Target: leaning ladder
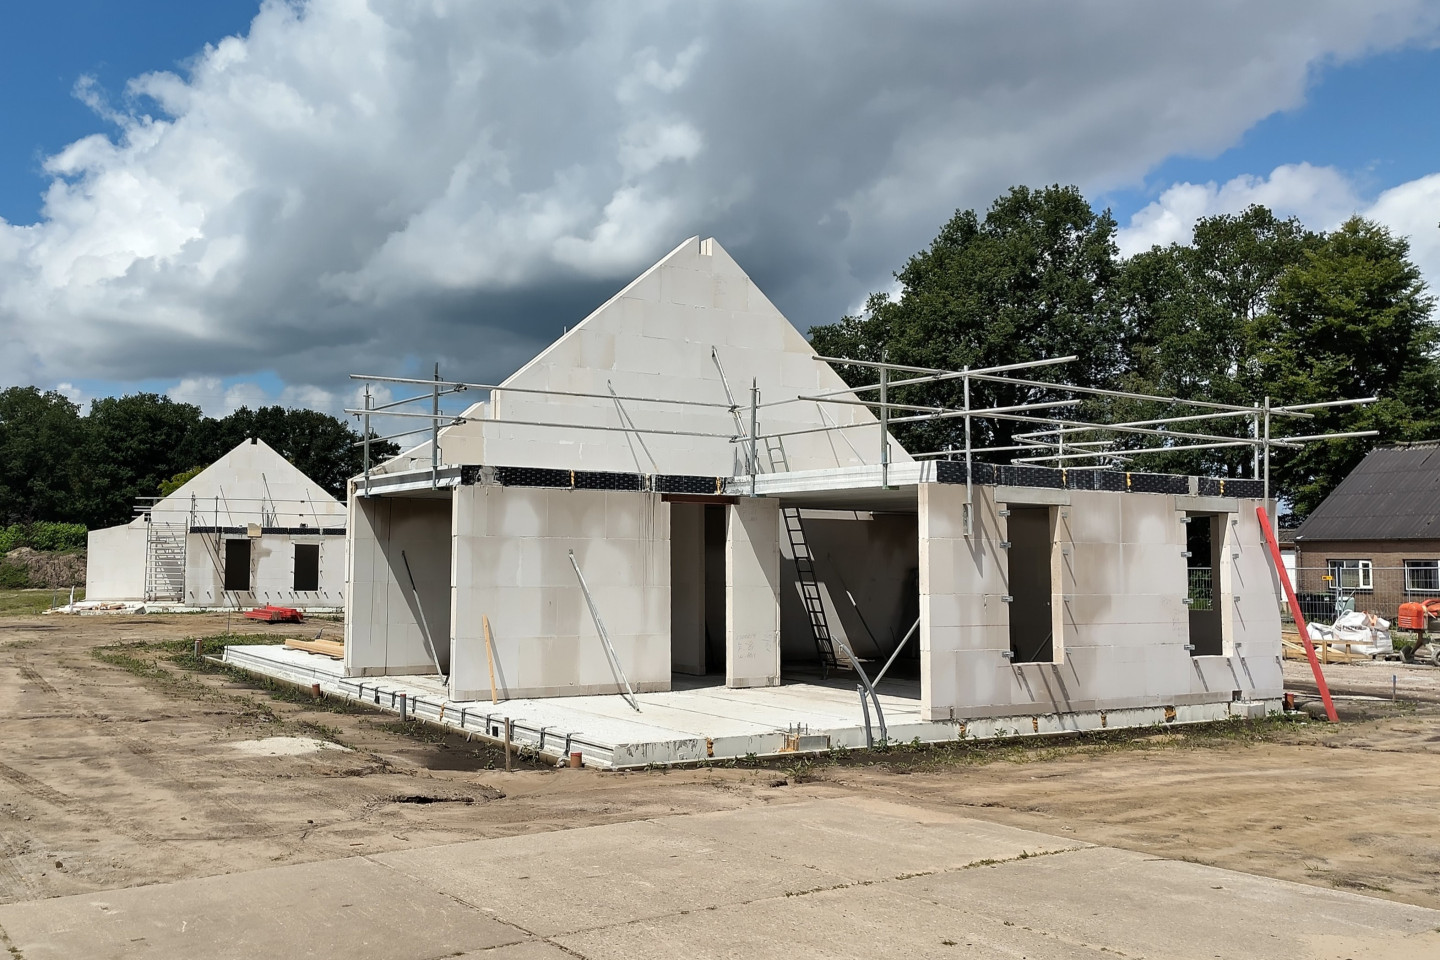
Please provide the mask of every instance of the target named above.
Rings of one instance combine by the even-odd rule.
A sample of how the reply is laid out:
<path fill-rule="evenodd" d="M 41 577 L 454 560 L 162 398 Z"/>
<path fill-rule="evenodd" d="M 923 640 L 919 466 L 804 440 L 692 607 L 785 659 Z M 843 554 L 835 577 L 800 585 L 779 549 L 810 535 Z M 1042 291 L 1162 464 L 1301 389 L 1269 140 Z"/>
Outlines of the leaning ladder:
<path fill-rule="evenodd" d="M 828 677 L 830 671 L 838 666 L 834 643 L 815 570 L 813 553 L 809 550 L 800 510 L 796 508 L 782 508 L 781 513 L 794 560 L 802 599 L 810 625 L 823 677 Z M 779 438 L 766 438 L 766 450 L 772 471 L 788 471 L 788 463 Z"/>

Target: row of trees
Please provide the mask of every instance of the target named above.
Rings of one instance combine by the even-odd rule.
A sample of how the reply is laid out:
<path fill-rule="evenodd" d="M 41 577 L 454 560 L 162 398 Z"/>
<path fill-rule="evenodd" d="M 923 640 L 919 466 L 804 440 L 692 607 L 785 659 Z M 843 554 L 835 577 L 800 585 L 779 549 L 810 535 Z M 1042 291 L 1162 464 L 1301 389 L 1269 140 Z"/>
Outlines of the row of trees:
<path fill-rule="evenodd" d="M 928 248 L 914 255 L 897 274 L 900 295 L 874 294 L 861 314 L 810 330 L 811 341 L 821 354 L 949 369 L 998 365 L 1074 354 L 1078 360 L 1037 376 L 1078 385 L 1247 406 L 1269 396 L 1276 405 L 1379 396 L 1374 406 L 1316 411 L 1314 420 L 1277 420 L 1276 435 L 1378 429 L 1379 439 L 1324 442 L 1272 457 L 1272 483 L 1296 520 L 1309 513 L 1373 445 L 1440 437 L 1440 335 L 1420 273 L 1408 257 L 1408 243 L 1376 223 L 1356 217 L 1332 232 L 1314 231 L 1261 207 L 1198 221 L 1191 241 L 1121 258 L 1115 244 L 1116 224 L 1108 212 L 1096 213 L 1075 187 L 1013 188 L 980 217 L 973 211 L 958 211 Z M 1231 448 L 1137 457 L 1134 470 L 1249 476 L 1251 451 Z M 1090 397 L 1079 407 L 1042 416 L 1118 422 L 1199 412 L 1154 403 Z M 963 424 L 956 419 L 906 425 L 898 438 L 915 453 L 963 443 Z M 972 403 L 999 406 L 1071 397 L 1065 393 L 979 382 L 972 389 Z M 896 402 L 959 406 L 961 384 L 950 381 L 896 389 Z M 1033 424 L 977 420 L 976 445 L 1009 446 Z M 1204 432 L 1249 437 L 1249 416 L 1195 422 Z M 1155 438 L 1110 434 L 1120 448 L 1157 445 Z M 873 371 L 842 369 L 850 383 L 874 382 Z"/>
<path fill-rule="evenodd" d="M 361 435 L 346 422 L 316 411 L 278 407 L 243 408 L 221 419 L 205 417 L 198 407 L 151 393 L 94 400 L 85 416 L 67 396 L 30 387 L 13 387 L 0 391 L 0 525 L 44 521 L 78 522 L 92 529 L 129 521 L 136 498 L 163 495 L 166 480 L 208 465 L 248 437 L 258 437 L 335 496 L 343 499 L 346 479 L 362 471 L 363 452 L 352 445 Z M 372 443 L 372 457 L 390 456 L 397 450 L 392 443 Z"/>

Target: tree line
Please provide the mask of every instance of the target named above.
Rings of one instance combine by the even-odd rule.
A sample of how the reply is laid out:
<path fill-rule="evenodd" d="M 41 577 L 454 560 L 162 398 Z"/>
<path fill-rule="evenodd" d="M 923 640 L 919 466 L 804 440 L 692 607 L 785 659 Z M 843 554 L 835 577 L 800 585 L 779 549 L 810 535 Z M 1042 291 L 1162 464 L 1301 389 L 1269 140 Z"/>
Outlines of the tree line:
<path fill-rule="evenodd" d="M 1316 231 L 1261 206 L 1197 221 L 1190 242 L 1159 246 L 1127 258 L 1116 251 L 1116 223 L 1108 211 L 1095 212 L 1075 186 L 1013 187 L 981 216 L 972 210 L 958 211 L 927 249 L 915 253 L 895 275 L 901 292 L 872 294 L 861 313 L 810 330 L 811 343 L 823 355 L 956 370 L 1074 355 L 1077 361 L 1017 376 L 1137 393 L 1248 406 L 1268 396 L 1276 406 L 1378 396 L 1374 405 L 1316 410 L 1311 420 L 1273 420 L 1274 436 L 1376 429 L 1380 437 L 1308 444 L 1302 451 L 1272 452 L 1272 487 L 1295 522 L 1308 514 L 1375 445 L 1440 437 L 1440 332 L 1419 270 L 1409 258 L 1408 240 L 1357 216 L 1331 232 Z M 1251 449 L 1226 448 L 1135 456 L 1126 469 L 1233 477 L 1251 475 Z M 1123 422 L 1206 412 L 1154 402 L 1083 396 L 1081 406 L 1037 414 L 1047 419 Z M 964 445 L 962 420 L 944 419 L 899 426 L 896 437 L 914 454 Z M 1009 384 L 973 382 L 973 406 L 1001 406 L 1069 398 L 1073 395 Z M 961 406 L 962 384 L 953 380 L 893 389 L 892 401 L 915 405 Z M 1045 425 L 977 419 L 975 446 L 1014 447 L 1016 435 Z M 1189 421 L 1199 432 L 1251 437 L 1250 416 Z M 1158 444 L 1158 438 L 1093 432 L 1069 439 L 1112 440 L 1115 453 Z M 875 371 L 848 366 L 839 372 L 853 385 L 875 382 Z M 1024 453 L 995 453 L 980 458 L 1003 463 Z"/>
<path fill-rule="evenodd" d="M 16 386 L 0 391 L 0 526 L 49 522 L 79 523 L 93 529 L 130 521 L 137 498 L 160 496 L 174 489 L 176 479 L 208 465 L 248 438 L 257 436 L 335 497 L 344 500 L 346 480 L 363 469 L 363 450 L 352 445 L 362 437 L 347 422 L 321 412 L 272 406 L 240 409 L 222 418 L 205 417 L 197 406 L 150 393 L 95 399 L 86 415 L 65 395 L 31 386 Z M 373 442 L 372 458 L 383 458 L 398 452 L 394 443 Z"/>

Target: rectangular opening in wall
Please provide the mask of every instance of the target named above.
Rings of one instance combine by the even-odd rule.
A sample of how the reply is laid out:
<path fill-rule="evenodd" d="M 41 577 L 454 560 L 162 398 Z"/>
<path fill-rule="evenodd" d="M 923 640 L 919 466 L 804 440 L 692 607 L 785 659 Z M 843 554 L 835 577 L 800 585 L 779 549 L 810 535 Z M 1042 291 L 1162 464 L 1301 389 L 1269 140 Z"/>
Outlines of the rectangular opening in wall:
<path fill-rule="evenodd" d="M 1052 577 L 1053 551 L 1051 507 L 1012 506 L 1007 520 L 1009 583 L 1009 632 L 1012 663 L 1054 662 L 1055 656 Z"/>
<path fill-rule="evenodd" d="M 1186 515 L 1187 591 L 1190 651 L 1192 656 L 1218 656 L 1223 654 L 1222 618 L 1218 586 L 1220 517 L 1213 514 L 1191 513 Z"/>
<path fill-rule="evenodd" d="M 728 508 L 724 505 L 706 504 L 704 508 L 703 529 L 703 625 L 705 656 L 705 672 L 718 674 L 723 677 L 726 671 L 726 545 L 728 522 Z"/>
<path fill-rule="evenodd" d="M 225 540 L 224 565 L 224 591 L 250 592 L 251 588 L 251 540 L 247 538 L 235 538 Z"/>
<path fill-rule="evenodd" d="M 702 676 L 706 673 L 705 513 L 707 506 L 702 503 L 670 502 L 670 529 L 671 671 L 675 674 Z"/>
<path fill-rule="evenodd" d="M 296 543 L 294 547 L 294 576 L 293 589 L 298 592 L 311 592 L 319 590 L 319 564 L 320 544 Z"/>

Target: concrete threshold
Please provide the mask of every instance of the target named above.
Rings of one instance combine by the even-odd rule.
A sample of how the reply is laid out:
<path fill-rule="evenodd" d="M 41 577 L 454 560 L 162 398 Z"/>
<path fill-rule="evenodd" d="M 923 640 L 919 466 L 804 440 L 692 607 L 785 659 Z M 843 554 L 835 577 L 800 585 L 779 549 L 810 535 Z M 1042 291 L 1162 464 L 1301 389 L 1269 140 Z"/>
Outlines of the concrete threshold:
<path fill-rule="evenodd" d="M 822 753 L 834 749 L 864 749 L 868 744 L 857 691 L 842 686 L 800 682 L 774 687 L 738 689 L 691 685 L 667 692 L 638 694 L 638 714 L 620 694 L 491 701 L 451 701 L 440 676 L 345 677 L 341 661 L 276 645 L 238 645 L 225 648 L 222 661 L 244 671 L 309 687 L 318 683 L 322 691 L 399 714 L 403 700 L 408 715 L 481 739 L 501 743 L 509 721 L 513 747 L 559 761 L 578 751 L 587 766 L 610 769 Z M 891 743 L 937 743 L 1214 721 L 1279 711 L 1279 702 L 1217 703 L 960 720 L 923 721 L 919 698 L 884 691 L 918 692 L 918 684 L 885 681 L 880 696 Z M 872 717 L 872 735 L 879 740 L 879 727 Z"/>

